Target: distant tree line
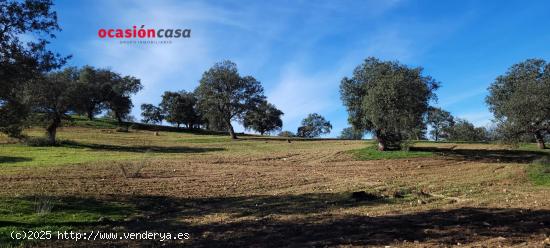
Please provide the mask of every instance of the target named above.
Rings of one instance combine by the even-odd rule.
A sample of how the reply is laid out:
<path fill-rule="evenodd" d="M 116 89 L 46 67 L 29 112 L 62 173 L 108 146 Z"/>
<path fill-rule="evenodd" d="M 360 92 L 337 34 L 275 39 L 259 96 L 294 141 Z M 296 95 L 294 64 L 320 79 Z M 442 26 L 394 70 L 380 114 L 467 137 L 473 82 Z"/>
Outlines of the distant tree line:
<path fill-rule="evenodd" d="M 178 127 L 183 124 L 187 128 L 202 128 L 215 131 L 228 131 L 233 140 L 237 137 L 231 121 L 239 121 L 246 129 L 256 131 L 262 135 L 281 129 L 283 125 L 281 117 L 284 113 L 266 100 L 261 83 L 252 76 L 240 76 L 236 64 L 227 60 L 217 63 L 204 73 L 197 88 L 192 92 L 181 91 L 177 92 L 168 91 L 163 94 L 161 103 L 157 106 L 150 104 L 142 104 L 142 122 L 149 123 L 160 123 L 164 120 Z"/>
<path fill-rule="evenodd" d="M 455 118 L 447 111 L 440 108 L 430 107 L 427 114 L 427 122 L 431 127 L 430 136 L 436 141 L 488 141 L 492 140 L 486 128 L 484 127 L 476 127 L 465 119 Z"/>
<path fill-rule="evenodd" d="M 448 111 L 429 105 L 437 100 L 435 92 L 441 84 L 425 73 L 421 67 L 410 67 L 395 61 L 384 61 L 370 57 L 354 69 L 351 77 L 344 77 L 340 84 L 341 99 L 346 107 L 350 126 L 342 131 L 340 138 L 349 139 L 361 139 L 365 133 L 371 133 L 376 139 L 380 150 L 400 149 L 403 141 L 409 139 L 426 139 L 428 134 L 436 141 L 477 141 L 500 140 L 508 142 L 535 141 L 541 149 L 546 148 L 545 141 L 550 135 L 550 64 L 540 59 L 529 59 L 512 66 L 491 84 L 486 101 L 495 118 L 493 128 L 476 127 L 466 120 L 453 117 Z M 140 80 L 132 76 L 122 75 L 109 69 L 95 68 L 91 66 L 75 67 L 63 67 L 69 58 L 49 51 L 47 47 L 55 32 L 60 30 L 51 0 L 33 0 L 29 1 L 4 1 L 0 10 L 0 99 L 0 131 L 13 137 L 21 137 L 21 131 L 32 120 L 38 120 L 45 125 L 49 142 L 55 144 L 57 128 L 74 113 L 87 116 L 91 120 L 98 114 L 106 111 L 121 124 L 132 118 L 129 114 L 133 106 L 131 97 L 143 88 Z M 160 105 L 141 104 L 142 122 L 156 124 L 165 121 L 177 127 L 196 128 L 228 132 L 232 138 L 237 138 L 232 122 L 240 122 L 248 130 L 253 130 L 263 135 L 281 130 L 283 112 L 267 101 L 262 85 L 255 77 L 239 75 L 236 64 L 230 61 L 221 61 L 204 72 L 197 88 L 191 91 L 164 92 Z M 330 122 L 316 112 L 303 119 L 296 132 L 282 131 L 278 135 L 288 137 L 293 136 L 312 138 L 330 133 L 332 126 Z M 30 42 L 24 42 L 20 39 L 24 34 L 33 36 Z"/>

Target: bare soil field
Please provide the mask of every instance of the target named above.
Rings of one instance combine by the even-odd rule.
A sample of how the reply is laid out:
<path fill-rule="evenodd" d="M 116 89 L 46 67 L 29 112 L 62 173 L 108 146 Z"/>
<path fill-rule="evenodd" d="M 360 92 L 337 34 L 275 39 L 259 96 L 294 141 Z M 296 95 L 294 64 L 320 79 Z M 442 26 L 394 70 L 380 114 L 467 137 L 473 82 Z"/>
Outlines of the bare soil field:
<path fill-rule="evenodd" d="M 296 141 L 260 139 L 248 136 L 233 142 L 222 136 L 208 136 L 198 142 L 197 135 L 161 132 L 159 137 L 147 131 L 125 134 L 107 133 L 97 129 L 64 128 L 59 135 L 72 141 L 72 146 L 59 147 L 59 161 L 78 152 L 108 154 L 119 151 L 124 154 L 123 158 L 56 164 L 55 160 L 42 164 L 17 165 L 29 161 L 14 159 L 17 149 L 35 150 L 4 143 L 0 155 L 6 157 L 0 167 L 0 197 L 7 201 L 26 199 L 49 199 L 53 202 L 50 214 L 76 208 L 80 211 L 94 211 L 100 218 L 89 221 L 47 219 L 42 222 L 20 220 L 0 219 L 0 228 L 43 228 L 64 224 L 75 230 L 98 230 L 106 232 L 187 232 L 191 237 L 186 240 L 146 241 L 131 240 L 73 241 L 61 240 L 30 243 L 26 245 L 49 247 L 161 246 L 168 247 L 185 245 L 203 247 L 250 246 L 260 247 L 307 246 L 446 247 L 454 246 L 475 247 L 550 247 L 550 187 L 533 186 L 526 175 L 525 168 L 536 153 L 506 152 L 507 146 L 483 144 L 420 144 L 413 147 L 434 152 L 433 156 L 400 159 L 358 160 L 349 151 L 370 145 L 365 141 Z M 121 218 L 111 218 L 108 211 L 120 211 Z M 148 140 L 137 147 L 135 140 Z M 18 214 L 13 208 L 11 214 Z"/>

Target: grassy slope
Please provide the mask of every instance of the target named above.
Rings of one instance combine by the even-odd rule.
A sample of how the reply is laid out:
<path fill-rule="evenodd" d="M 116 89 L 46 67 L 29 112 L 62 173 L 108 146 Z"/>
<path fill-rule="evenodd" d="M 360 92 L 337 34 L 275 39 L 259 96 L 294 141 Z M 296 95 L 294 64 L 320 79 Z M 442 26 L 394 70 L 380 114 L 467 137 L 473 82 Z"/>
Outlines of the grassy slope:
<path fill-rule="evenodd" d="M 33 147 L 21 144 L 1 144 L 7 142 L 7 138 L 0 135 L 0 162 L 2 167 L 19 166 L 48 166 L 103 161 L 123 160 L 142 159 L 141 153 L 147 152 L 148 156 L 177 156 L 174 148 L 181 149 L 176 151 L 184 151 L 183 143 L 194 144 L 199 144 L 229 141 L 228 137 L 217 135 L 197 135 L 186 132 L 160 132 L 160 136 L 153 136 L 151 132 L 147 131 L 133 130 L 129 133 L 121 132 L 116 132 L 117 125 L 116 121 L 108 119 L 98 119 L 91 121 L 82 117 L 74 116 L 72 122 L 65 123 L 64 128 L 60 128 L 58 134 L 59 146 Z M 36 127 L 27 130 L 23 133 L 31 137 L 41 137 L 45 134 L 43 128 Z M 133 147 L 138 149 L 129 149 Z"/>
<path fill-rule="evenodd" d="M 61 128 L 58 133 L 58 138 L 62 143 L 58 146 L 33 147 L 22 144 L 7 144 L 8 140 L 6 136 L 0 136 L 0 173 L 9 174 L 13 167 L 52 167 L 63 165 L 120 160 L 141 160 L 145 158 L 156 157 L 175 158 L 184 156 L 185 152 L 191 149 L 197 145 L 206 146 L 211 143 L 217 143 L 230 141 L 228 137 L 216 135 L 198 135 L 181 132 L 160 132 L 160 136 L 155 136 L 152 132 L 146 131 L 116 132 L 117 123 L 113 120 L 101 119 L 90 121 L 84 118 L 76 117 L 74 122 L 66 123 L 65 128 Z M 113 201 L 105 202 L 92 199 L 73 199 L 42 197 L 49 192 L 36 192 L 35 196 L 21 197 L 0 197 L 0 244 L 7 245 L 20 245 L 20 241 L 13 240 L 9 237 L 12 231 L 45 230 L 56 231 L 77 230 L 87 230 L 86 226 L 90 224 L 97 224 L 100 218 L 116 221 L 121 220 L 133 214 L 133 206 Z M 40 128 L 25 129 L 25 134 L 31 137 L 40 137 L 44 136 L 44 130 Z M 31 240 L 25 240 L 26 244 L 36 242 Z M 40 208 L 47 209 L 42 212 Z"/>

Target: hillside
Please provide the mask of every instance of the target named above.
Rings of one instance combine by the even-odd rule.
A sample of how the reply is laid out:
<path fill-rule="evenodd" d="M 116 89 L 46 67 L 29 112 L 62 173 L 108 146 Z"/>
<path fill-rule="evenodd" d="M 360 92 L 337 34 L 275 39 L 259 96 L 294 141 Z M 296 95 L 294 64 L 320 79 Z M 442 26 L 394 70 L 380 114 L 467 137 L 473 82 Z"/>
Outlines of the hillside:
<path fill-rule="evenodd" d="M 59 130 L 60 145 L 56 146 L 29 146 L 22 144 L 7 144 L 7 139 L 2 136 L 0 147 L 0 243 L 16 244 L 46 244 L 35 240 L 14 240 L 9 238 L 9 232 L 25 230 L 128 232 L 187 232 L 191 239 L 163 241 L 169 245 L 190 244 L 196 246 L 218 247 L 269 243 L 275 246 L 300 245 L 374 245 L 411 246 L 467 244 L 485 246 L 512 245 L 521 243 L 542 244 L 547 240 L 550 199 L 548 163 L 541 160 L 548 153 L 534 151 L 534 144 L 526 145 L 520 149 L 494 144 L 440 143 L 426 142 L 414 144 L 410 152 L 379 152 L 371 148 L 370 141 L 328 140 L 292 140 L 246 136 L 234 141 L 226 135 L 199 134 L 183 131 L 176 132 L 137 130 L 130 128 L 129 132 L 117 132 L 115 123 L 107 120 L 86 121 L 78 118 L 73 124 Z M 80 240 L 78 246 L 109 244 L 137 246 L 137 241 L 127 240 L 88 242 Z M 44 129 L 30 128 L 24 133 L 31 137 L 41 137 Z M 57 240 L 57 245 L 75 245 L 74 241 Z M 150 245 L 161 245 L 158 241 L 144 241 Z"/>

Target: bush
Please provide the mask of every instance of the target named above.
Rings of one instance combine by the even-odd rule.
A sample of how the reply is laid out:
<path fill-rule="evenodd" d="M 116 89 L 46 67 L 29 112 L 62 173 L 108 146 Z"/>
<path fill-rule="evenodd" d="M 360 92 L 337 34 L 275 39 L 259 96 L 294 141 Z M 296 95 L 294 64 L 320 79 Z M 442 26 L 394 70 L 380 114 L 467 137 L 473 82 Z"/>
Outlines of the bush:
<path fill-rule="evenodd" d="M 48 139 L 44 137 L 25 137 L 24 142 L 26 145 L 31 146 L 39 147 L 42 146 L 52 146 L 52 145 Z"/>
<path fill-rule="evenodd" d="M 281 137 L 293 137 L 296 135 L 293 132 L 289 131 L 283 131 L 279 133 L 278 136 Z"/>
<path fill-rule="evenodd" d="M 17 125 L 11 125 L 9 126 L 0 128 L 0 132 L 4 133 L 9 136 L 7 137 L 16 138 L 23 138 L 22 133 L 22 127 Z"/>
<path fill-rule="evenodd" d="M 128 127 L 118 127 L 116 130 L 116 132 L 128 132 L 128 130 L 129 132 Z"/>

